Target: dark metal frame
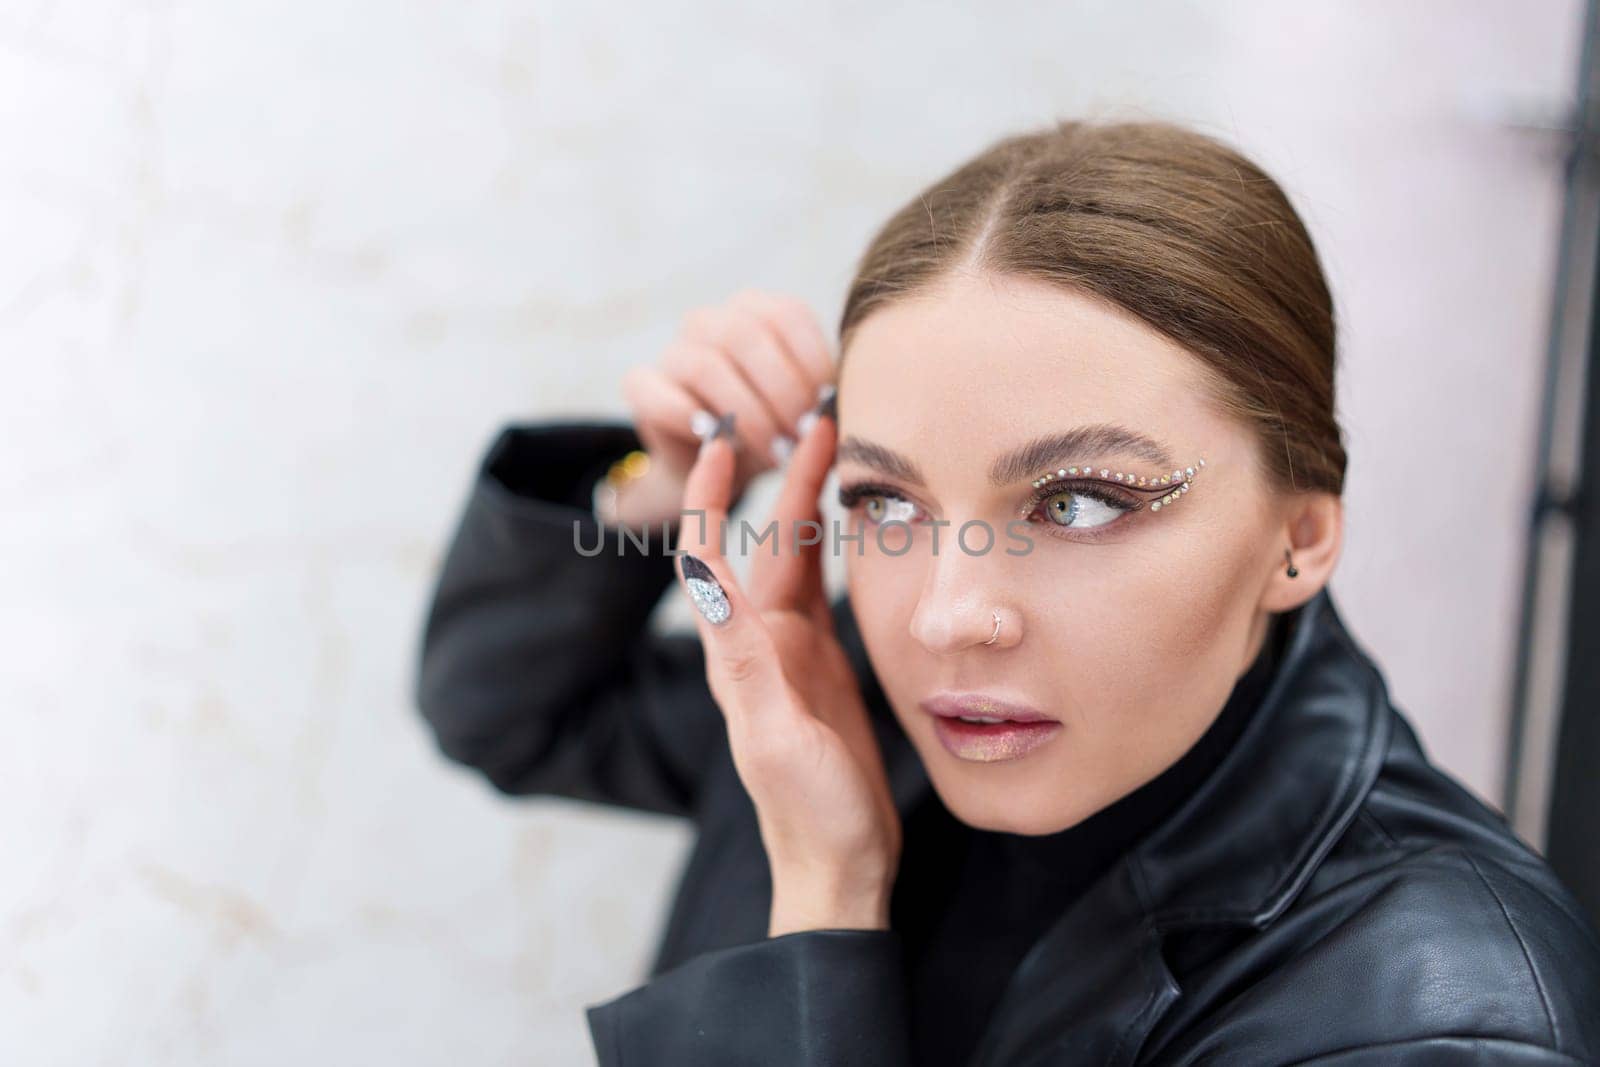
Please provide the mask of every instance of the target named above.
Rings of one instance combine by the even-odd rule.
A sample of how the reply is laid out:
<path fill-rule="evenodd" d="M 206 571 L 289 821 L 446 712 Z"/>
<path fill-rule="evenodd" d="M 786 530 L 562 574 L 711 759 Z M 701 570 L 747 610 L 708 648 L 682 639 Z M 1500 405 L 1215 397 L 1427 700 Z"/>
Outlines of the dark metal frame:
<path fill-rule="evenodd" d="M 1514 823 L 1528 730 L 1528 685 L 1535 634 L 1538 590 L 1548 542 L 1544 534 L 1552 521 L 1568 524 L 1573 540 L 1570 599 L 1564 634 L 1539 635 L 1538 639 L 1567 641 L 1544 851 L 1552 867 L 1600 923 L 1600 598 L 1592 594 L 1600 588 L 1600 496 L 1588 488 L 1600 466 L 1600 312 L 1600 269 L 1587 272 L 1576 268 L 1600 262 L 1600 157 L 1600 72 L 1596 68 L 1597 2 L 1586 5 L 1579 84 L 1565 162 L 1565 200 L 1547 352 L 1532 510 L 1525 560 L 1502 808 Z M 1588 301 L 1580 456 L 1571 478 L 1564 478 L 1552 462 L 1563 359 L 1572 342 L 1567 326 L 1576 301 Z"/>

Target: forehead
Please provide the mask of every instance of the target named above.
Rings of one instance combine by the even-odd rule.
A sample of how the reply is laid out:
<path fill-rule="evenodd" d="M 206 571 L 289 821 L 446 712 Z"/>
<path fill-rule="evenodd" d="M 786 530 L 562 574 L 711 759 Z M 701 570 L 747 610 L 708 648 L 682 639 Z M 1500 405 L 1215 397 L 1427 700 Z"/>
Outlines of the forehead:
<path fill-rule="evenodd" d="M 915 449 L 933 462 L 986 464 L 992 455 L 1032 437 L 1090 423 L 1117 423 L 1164 440 L 1182 455 L 1213 448 L 1220 425 L 1201 392 L 1204 371 L 1196 357 L 1131 314 L 1096 297 L 1032 279 L 963 273 L 936 288 L 878 309 L 859 324 L 842 364 L 839 397 L 840 430 L 892 448 Z"/>

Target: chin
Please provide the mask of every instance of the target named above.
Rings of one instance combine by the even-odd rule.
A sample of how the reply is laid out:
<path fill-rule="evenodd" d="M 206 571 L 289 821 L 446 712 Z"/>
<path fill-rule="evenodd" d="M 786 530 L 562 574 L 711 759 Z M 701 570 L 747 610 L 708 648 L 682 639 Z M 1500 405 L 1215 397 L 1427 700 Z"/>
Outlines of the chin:
<path fill-rule="evenodd" d="M 974 829 L 1030 836 L 1046 835 L 1066 829 L 1078 821 L 1064 822 L 1059 818 L 1052 818 L 1046 812 L 1029 812 L 997 811 L 989 805 L 968 804 L 958 807 L 946 801 L 946 806 L 957 819 Z"/>
<path fill-rule="evenodd" d="M 1055 833 L 1074 826 L 1092 813 L 1092 808 L 1080 799 L 1054 795 L 1046 797 L 1030 797 L 1014 783 L 996 781 L 989 785 L 976 785 L 969 781 L 953 781 L 930 775 L 935 789 L 948 811 L 962 823 L 975 829 L 1033 836 Z"/>

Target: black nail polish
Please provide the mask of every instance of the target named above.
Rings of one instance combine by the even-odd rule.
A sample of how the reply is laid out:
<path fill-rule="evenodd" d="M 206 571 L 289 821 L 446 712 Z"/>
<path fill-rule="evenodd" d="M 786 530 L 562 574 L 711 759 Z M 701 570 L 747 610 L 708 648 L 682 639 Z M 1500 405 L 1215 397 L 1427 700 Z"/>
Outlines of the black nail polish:
<path fill-rule="evenodd" d="M 681 568 L 686 581 L 688 594 L 697 609 L 708 621 L 715 625 L 725 622 L 731 614 L 731 606 L 722 587 L 711 570 L 703 561 L 689 553 L 681 555 Z"/>

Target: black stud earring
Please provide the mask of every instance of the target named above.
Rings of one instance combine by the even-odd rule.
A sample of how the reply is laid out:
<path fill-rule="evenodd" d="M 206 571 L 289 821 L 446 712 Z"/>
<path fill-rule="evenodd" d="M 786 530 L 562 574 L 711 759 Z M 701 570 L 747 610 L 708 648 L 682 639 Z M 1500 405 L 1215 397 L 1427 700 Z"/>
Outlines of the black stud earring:
<path fill-rule="evenodd" d="M 1291 579 L 1297 576 L 1299 572 L 1294 566 L 1288 549 L 1285 549 L 1285 557 L 1288 562 L 1287 575 Z"/>

